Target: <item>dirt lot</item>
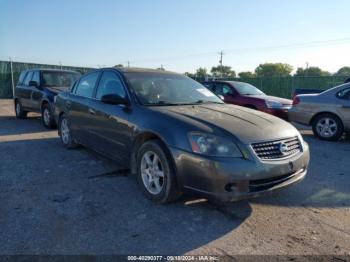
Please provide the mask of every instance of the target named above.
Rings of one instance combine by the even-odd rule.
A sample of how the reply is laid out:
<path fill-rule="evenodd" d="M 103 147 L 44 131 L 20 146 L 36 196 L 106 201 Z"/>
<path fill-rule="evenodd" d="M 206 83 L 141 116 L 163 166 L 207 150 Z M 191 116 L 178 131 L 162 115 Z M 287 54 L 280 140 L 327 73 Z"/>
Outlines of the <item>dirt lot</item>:
<path fill-rule="evenodd" d="M 15 120 L 12 108 L 12 101 L 0 99 L 0 254 L 211 254 L 215 255 L 250 254 L 287 254 L 291 255 L 322 254 L 341 255 L 350 254 L 350 140 L 345 140 L 335 143 L 317 141 L 308 130 L 301 130 L 311 149 L 311 163 L 308 174 L 304 181 L 292 187 L 263 198 L 216 206 L 202 199 L 187 196 L 175 203 L 167 205 L 156 205 L 146 200 L 139 190 L 133 177 L 125 173 L 117 173 L 118 167 L 112 162 L 86 149 L 67 150 L 61 146 L 56 131 L 49 131 L 43 128 L 40 119 L 35 114 L 26 120 Z"/>

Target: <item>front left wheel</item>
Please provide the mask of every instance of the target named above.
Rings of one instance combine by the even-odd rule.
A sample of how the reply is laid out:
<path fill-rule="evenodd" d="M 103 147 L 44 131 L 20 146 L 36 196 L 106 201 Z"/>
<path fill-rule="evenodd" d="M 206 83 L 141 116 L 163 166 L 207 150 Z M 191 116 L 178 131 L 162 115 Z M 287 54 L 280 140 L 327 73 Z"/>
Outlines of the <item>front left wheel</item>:
<path fill-rule="evenodd" d="M 138 182 L 144 193 L 151 201 L 158 203 L 165 203 L 173 201 L 179 198 L 181 192 L 179 191 L 171 158 L 168 152 L 159 140 L 151 140 L 142 145 L 137 156 L 137 166 Z"/>

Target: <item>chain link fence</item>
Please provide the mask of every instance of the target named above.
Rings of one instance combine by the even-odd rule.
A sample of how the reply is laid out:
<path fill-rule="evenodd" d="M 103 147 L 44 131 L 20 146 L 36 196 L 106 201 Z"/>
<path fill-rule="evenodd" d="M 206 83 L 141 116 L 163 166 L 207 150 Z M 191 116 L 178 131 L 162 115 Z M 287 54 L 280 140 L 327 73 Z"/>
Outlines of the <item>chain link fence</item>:
<path fill-rule="evenodd" d="M 286 98 L 291 98 L 292 93 L 294 89 L 298 88 L 307 89 L 313 89 L 326 90 L 333 87 L 344 83 L 347 77 L 343 76 L 339 76 L 311 77 L 297 77 L 291 76 L 289 77 L 260 78 L 259 77 L 255 78 L 217 78 L 214 80 L 227 80 L 244 82 L 249 83 L 255 86 L 265 93 L 271 95 Z M 200 82 L 205 80 L 203 79 L 194 79 Z"/>
<path fill-rule="evenodd" d="M 343 76 L 328 76 L 326 77 L 288 77 L 266 78 L 246 78 L 222 79 L 223 80 L 230 80 L 246 82 L 251 84 L 257 87 L 267 94 L 286 98 L 290 98 L 293 90 L 297 88 L 310 89 L 316 89 L 325 90 L 343 83 L 347 77 Z M 46 68 L 70 70 L 74 70 L 83 74 L 92 69 L 93 68 L 54 65 L 29 63 L 5 61 L 0 61 L 0 98 L 13 98 L 13 88 L 18 81 L 20 72 L 27 69 L 36 68 Z M 204 79 L 195 79 L 198 81 L 204 81 Z"/>
<path fill-rule="evenodd" d="M 81 67 L 64 66 L 58 65 L 40 64 L 32 63 L 28 63 L 8 61 L 0 61 L 0 98 L 13 98 L 13 87 L 15 87 L 18 81 L 19 76 L 21 71 L 29 69 L 37 68 L 50 69 L 55 69 L 72 70 L 77 71 L 83 74 L 91 70 L 93 68 Z"/>

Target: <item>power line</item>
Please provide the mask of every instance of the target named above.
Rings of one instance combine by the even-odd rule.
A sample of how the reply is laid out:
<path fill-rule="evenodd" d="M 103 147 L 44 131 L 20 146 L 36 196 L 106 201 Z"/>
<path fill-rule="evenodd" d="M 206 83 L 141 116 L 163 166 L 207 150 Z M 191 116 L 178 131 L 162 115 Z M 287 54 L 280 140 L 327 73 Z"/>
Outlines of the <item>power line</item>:
<path fill-rule="evenodd" d="M 264 51 L 273 50 L 273 51 L 285 49 L 291 49 L 306 48 L 320 46 L 341 44 L 350 43 L 350 37 L 347 38 L 333 39 L 328 40 L 314 41 L 309 42 L 297 43 L 282 45 L 273 45 L 269 46 L 251 47 L 241 48 L 229 49 L 225 49 L 221 52 L 230 53 L 246 53 Z M 189 54 L 185 55 L 168 57 L 137 60 L 131 61 L 134 63 L 149 63 L 166 61 L 190 59 L 198 57 L 203 57 L 216 56 L 218 51 L 212 51 L 210 52 L 206 52 Z"/>

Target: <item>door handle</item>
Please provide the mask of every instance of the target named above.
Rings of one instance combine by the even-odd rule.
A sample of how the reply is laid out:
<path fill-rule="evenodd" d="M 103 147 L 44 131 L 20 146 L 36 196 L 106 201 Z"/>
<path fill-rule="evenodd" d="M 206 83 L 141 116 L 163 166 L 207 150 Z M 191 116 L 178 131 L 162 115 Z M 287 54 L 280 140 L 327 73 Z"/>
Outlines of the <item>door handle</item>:
<path fill-rule="evenodd" d="M 89 108 L 88 112 L 92 115 L 95 115 L 96 113 L 93 109 Z"/>
<path fill-rule="evenodd" d="M 71 104 L 71 101 L 67 101 L 66 103 L 66 107 L 69 108 L 70 108 Z"/>

